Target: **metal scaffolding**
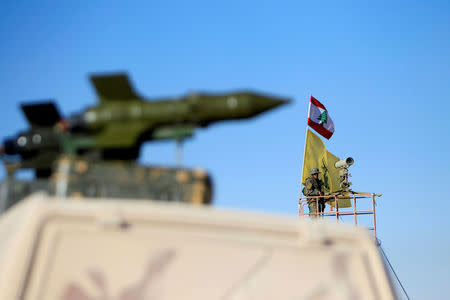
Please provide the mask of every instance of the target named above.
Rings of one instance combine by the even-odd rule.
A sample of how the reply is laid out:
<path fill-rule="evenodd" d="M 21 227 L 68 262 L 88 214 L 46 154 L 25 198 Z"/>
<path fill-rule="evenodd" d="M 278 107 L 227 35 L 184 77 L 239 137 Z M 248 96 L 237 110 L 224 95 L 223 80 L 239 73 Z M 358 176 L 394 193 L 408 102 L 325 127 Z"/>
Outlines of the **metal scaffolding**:
<path fill-rule="evenodd" d="M 367 229 L 373 231 L 374 237 L 377 238 L 376 223 L 376 213 L 375 208 L 376 204 L 375 197 L 380 196 L 373 193 L 360 193 L 355 192 L 344 195 L 333 195 L 300 197 L 298 202 L 299 206 L 299 217 L 303 218 L 308 215 L 311 218 L 330 217 L 335 218 L 337 223 L 343 222 L 343 216 L 353 216 L 353 221 L 355 226 L 362 225 Z M 363 215 L 372 215 L 371 221 L 367 224 L 358 223 L 358 217 Z M 352 207 L 339 207 L 339 203 L 343 200 L 350 201 Z M 316 211 L 305 212 L 305 208 L 308 208 L 308 203 L 312 204 L 315 202 Z M 324 210 L 325 211 L 319 211 L 319 204 L 320 202 L 328 204 Z M 364 206 L 363 209 L 358 210 L 357 206 Z"/>

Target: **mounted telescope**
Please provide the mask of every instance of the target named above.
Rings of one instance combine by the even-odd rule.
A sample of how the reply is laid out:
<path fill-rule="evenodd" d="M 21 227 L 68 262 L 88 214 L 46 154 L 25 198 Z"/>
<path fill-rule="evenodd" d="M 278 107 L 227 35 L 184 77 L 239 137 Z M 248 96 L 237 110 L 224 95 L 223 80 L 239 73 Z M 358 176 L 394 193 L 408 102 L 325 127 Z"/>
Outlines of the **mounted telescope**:
<path fill-rule="evenodd" d="M 348 168 L 354 163 L 354 159 L 350 157 L 343 159 L 335 163 L 335 168 L 340 169 L 339 172 L 339 178 L 340 186 L 342 190 L 347 191 L 352 184 L 352 183 L 348 181 Z"/>
<path fill-rule="evenodd" d="M 354 159 L 352 157 L 348 157 L 348 158 L 343 159 L 335 163 L 335 167 L 338 168 L 345 168 L 345 169 L 350 167 L 354 163 Z"/>

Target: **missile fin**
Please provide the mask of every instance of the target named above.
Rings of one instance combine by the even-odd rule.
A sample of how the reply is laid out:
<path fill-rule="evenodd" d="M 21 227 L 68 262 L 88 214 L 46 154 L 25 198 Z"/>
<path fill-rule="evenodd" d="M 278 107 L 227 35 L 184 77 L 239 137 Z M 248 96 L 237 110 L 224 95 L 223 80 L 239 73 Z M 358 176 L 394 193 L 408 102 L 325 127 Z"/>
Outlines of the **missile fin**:
<path fill-rule="evenodd" d="M 61 117 L 56 106 L 51 100 L 47 102 L 31 103 L 25 103 L 21 104 L 21 108 L 23 112 L 31 127 L 50 127 L 54 125 L 61 120 Z"/>
<path fill-rule="evenodd" d="M 118 74 L 98 75 L 91 75 L 90 79 L 101 102 L 112 101 L 145 100 L 135 92 L 129 80 L 127 75 L 124 73 L 116 73 Z"/>

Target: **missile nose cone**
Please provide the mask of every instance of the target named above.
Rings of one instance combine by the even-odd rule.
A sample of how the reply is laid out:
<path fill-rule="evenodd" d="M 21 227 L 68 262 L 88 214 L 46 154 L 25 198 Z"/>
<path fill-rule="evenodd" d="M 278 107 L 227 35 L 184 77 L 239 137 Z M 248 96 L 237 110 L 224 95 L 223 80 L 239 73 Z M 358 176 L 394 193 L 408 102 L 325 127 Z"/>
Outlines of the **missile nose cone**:
<path fill-rule="evenodd" d="M 272 100 L 275 104 L 276 103 L 274 107 L 281 106 L 279 105 L 289 104 L 291 101 L 291 99 L 285 98 L 281 98 Z"/>
<path fill-rule="evenodd" d="M 282 105 L 290 103 L 292 101 L 289 99 L 278 98 L 266 97 L 262 97 L 258 99 L 254 103 L 256 110 L 260 113 L 270 110 Z"/>

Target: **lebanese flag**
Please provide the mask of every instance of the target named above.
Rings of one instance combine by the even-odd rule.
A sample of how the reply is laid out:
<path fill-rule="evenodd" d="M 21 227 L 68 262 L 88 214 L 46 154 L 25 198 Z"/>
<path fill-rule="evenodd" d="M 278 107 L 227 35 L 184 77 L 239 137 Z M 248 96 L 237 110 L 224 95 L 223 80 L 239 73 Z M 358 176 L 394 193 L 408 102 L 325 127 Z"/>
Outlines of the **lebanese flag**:
<path fill-rule="evenodd" d="M 334 131 L 334 124 L 327 111 L 324 105 L 321 103 L 311 95 L 310 101 L 308 121 L 308 125 L 324 137 L 328 139 L 333 135 Z"/>

